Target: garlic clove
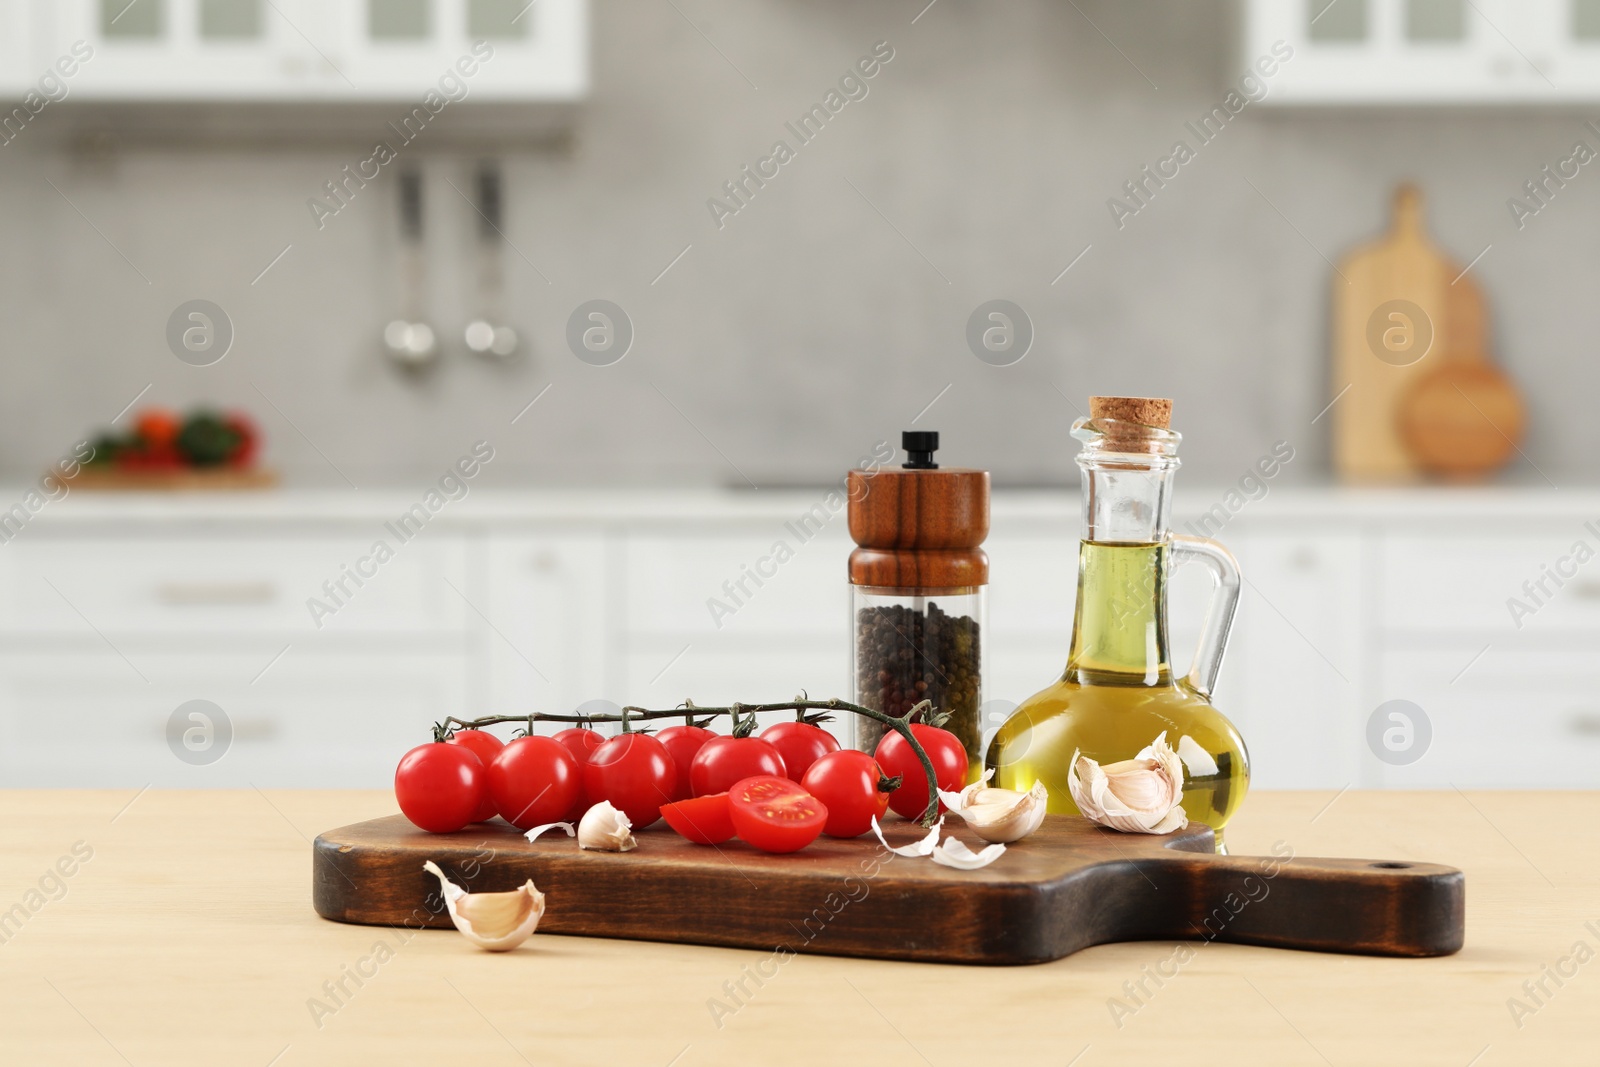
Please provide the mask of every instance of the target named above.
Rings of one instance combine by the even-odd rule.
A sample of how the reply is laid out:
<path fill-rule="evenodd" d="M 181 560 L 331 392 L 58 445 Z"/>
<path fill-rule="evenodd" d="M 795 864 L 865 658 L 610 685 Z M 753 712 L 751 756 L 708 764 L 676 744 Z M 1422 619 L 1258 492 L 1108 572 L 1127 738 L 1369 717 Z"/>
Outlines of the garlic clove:
<path fill-rule="evenodd" d="M 533 842 L 545 832 L 554 829 L 562 829 L 569 838 L 575 835 L 574 825 L 570 822 L 555 822 L 534 827 L 528 830 L 524 835 L 529 842 Z"/>
<path fill-rule="evenodd" d="M 1164 732 L 1134 758 L 1102 766 L 1092 759 L 1075 752 L 1069 768 L 1068 783 L 1070 791 L 1081 813 L 1093 822 L 1125 832 L 1164 834 L 1186 827 L 1188 820 L 1182 806 L 1184 771 L 1180 758 L 1167 743 Z"/>
<path fill-rule="evenodd" d="M 631 851 L 638 843 L 631 833 L 631 823 L 627 816 L 607 801 L 601 801 L 589 808 L 580 820 L 577 831 L 578 843 L 581 849 L 618 852 Z"/>
<path fill-rule="evenodd" d="M 948 867 L 963 870 L 976 870 L 987 866 L 1004 854 L 1007 846 L 1003 843 L 990 844 L 975 854 L 965 843 L 954 837 L 947 837 L 943 843 L 932 850 L 930 858 L 935 862 Z"/>
<path fill-rule="evenodd" d="M 451 919 L 459 931 L 476 944 L 490 951 L 506 951 L 516 948 L 534 932 L 545 909 L 545 896 L 537 890 L 531 879 L 512 892 L 469 893 L 451 881 L 433 861 L 429 860 L 422 866 L 438 878 Z"/>
<path fill-rule="evenodd" d="M 985 841 L 997 843 L 1014 843 L 1036 831 L 1042 823 L 1047 809 L 1048 791 L 1042 782 L 1037 782 L 1027 793 L 991 787 L 978 783 L 968 787 L 959 794 L 940 794 L 953 813 L 961 817 L 969 828 Z"/>
<path fill-rule="evenodd" d="M 898 856 L 910 858 L 929 856 L 937 845 L 944 820 L 942 816 L 923 838 L 908 845 L 897 847 L 891 847 L 885 838 L 875 815 L 872 820 L 873 831 L 884 848 Z"/>

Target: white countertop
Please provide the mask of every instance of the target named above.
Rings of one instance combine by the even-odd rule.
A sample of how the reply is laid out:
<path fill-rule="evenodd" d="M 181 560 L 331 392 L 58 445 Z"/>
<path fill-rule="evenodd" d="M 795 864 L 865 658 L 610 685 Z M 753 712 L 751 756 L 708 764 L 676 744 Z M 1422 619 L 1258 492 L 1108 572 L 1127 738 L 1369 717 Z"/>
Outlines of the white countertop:
<path fill-rule="evenodd" d="M 1180 485 L 1177 506 L 1179 523 L 1221 503 L 1240 521 L 1315 520 L 1354 522 L 1397 519 L 1514 521 L 1519 518 L 1569 518 L 1600 521 L 1600 489 L 1476 488 L 1406 487 L 1397 488 L 1281 487 L 1254 501 L 1226 486 Z M 827 488 L 810 490 L 642 489 L 472 489 L 465 497 L 445 503 L 432 518 L 447 525 L 510 524 L 628 526 L 641 523 L 703 526 L 707 519 L 738 524 L 789 521 L 818 506 L 828 509 Z M 422 501 L 424 490 L 281 489 L 222 493 L 132 493 L 80 490 L 46 503 L 29 521 L 42 529 L 128 524 L 177 524 L 380 522 L 394 519 Z M 1075 487 L 1056 490 L 997 490 L 992 503 L 995 523 L 1076 520 L 1081 504 Z M 0 489 L 0 513 L 23 500 L 30 486 L 14 485 Z M 842 515 L 842 494 L 831 501 Z"/>

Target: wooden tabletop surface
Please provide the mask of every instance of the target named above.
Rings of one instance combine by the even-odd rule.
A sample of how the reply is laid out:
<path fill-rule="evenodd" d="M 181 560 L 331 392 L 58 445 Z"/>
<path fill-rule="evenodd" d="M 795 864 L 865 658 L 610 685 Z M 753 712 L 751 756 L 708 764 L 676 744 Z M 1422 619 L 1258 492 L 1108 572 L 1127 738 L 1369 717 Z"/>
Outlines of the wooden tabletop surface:
<path fill-rule="evenodd" d="M 0 791 L 0 994 L 8 1011 L 0 1032 L 0 1063 L 271 1065 L 346 1064 L 639 1064 L 653 1067 L 833 1061 L 960 1067 L 997 1060 L 1048 1067 L 1144 1064 L 1404 1065 L 1454 1067 L 1593 1062 L 1600 979 L 1600 793 L 1254 793 L 1228 834 L 1235 854 L 1265 854 L 1281 840 L 1298 855 L 1432 861 L 1467 872 L 1467 948 L 1453 957 L 1417 960 L 1326 955 L 1214 944 L 1136 943 L 1096 947 L 1052 964 L 1015 968 L 977 968 L 804 956 L 771 965 L 770 953 L 539 935 L 511 955 L 486 955 L 451 930 L 416 934 L 323 922 L 310 907 L 310 841 L 321 831 L 393 811 L 392 798 L 380 792 L 168 792 Z"/>

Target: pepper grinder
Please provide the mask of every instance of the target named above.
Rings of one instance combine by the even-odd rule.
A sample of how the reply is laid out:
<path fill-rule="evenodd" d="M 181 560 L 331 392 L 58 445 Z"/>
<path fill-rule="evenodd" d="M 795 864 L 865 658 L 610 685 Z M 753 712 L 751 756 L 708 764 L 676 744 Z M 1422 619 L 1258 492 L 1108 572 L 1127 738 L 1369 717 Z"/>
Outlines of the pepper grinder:
<path fill-rule="evenodd" d="M 932 431 L 905 431 L 900 438 L 906 459 L 899 469 L 852 470 L 847 477 L 849 530 L 856 545 L 849 558 L 852 637 L 852 680 L 855 702 L 890 715 L 903 716 L 924 699 L 932 702 L 932 714 L 949 715 L 943 725 L 960 739 L 967 751 L 971 780 L 976 780 L 982 765 L 980 716 L 989 560 L 981 546 L 990 528 L 988 471 L 941 467 L 935 460 L 940 434 Z M 854 746 L 873 752 L 885 730 L 879 722 L 856 716 Z"/>

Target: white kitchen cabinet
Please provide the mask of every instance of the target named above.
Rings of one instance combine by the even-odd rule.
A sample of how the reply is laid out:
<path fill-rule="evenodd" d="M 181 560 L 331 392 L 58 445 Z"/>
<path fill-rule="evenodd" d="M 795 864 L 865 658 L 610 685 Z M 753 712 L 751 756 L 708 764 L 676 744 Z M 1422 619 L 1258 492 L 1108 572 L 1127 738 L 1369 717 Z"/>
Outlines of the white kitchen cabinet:
<path fill-rule="evenodd" d="M 440 110 L 437 100 L 570 101 L 583 97 L 589 84 L 587 0 L 269 0 L 0 0 L 7 25 L 32 24 L 8 51 L 0 44 L 0 81 L 27 80 L 81 40 L 95 51 L 71 86 L 77 99 L 106 101 L 279 102 L 393 102 Z"/>
<path fill-rule="evenodd" d="M 1427 749 L 1415 762 L 1394 767 L 1368 757 L 1378 785 L 1394 788 L 1448 788 L 1577 789 L 1596 787 L 1595 767 L 1600 761 L 1600 696 L 1594 684 L 1592 645 L 1562 650 L 1490 644 L 1487 650 L 1464 643 L 1456 647 L 1402 652 L 1385 659 L 1380 680 L 1385 690 L 1418 706 L 1427 718 L 1431 735 Z"/>
<path fill-rule="evenodd" d="M 486 706 L 474 709 L 477 715 L 516 714 L 532 711 L 569 713 L 589 700 L 608 699 L 607 677 L 612 651 L 607 631 L 608 607 L 615 592 L 606 570 L 611 544 L 603 535 L 585 538 L 524 536 L 492 533 L 486 545 L 486 596 L 482 604 L 492 675 Z"/>
<path fill-rule="evenodd" d="M 326 635 L 369 632 L 460 633 L 466 628 L 471 610 L 451 587 L 466 589 L 466 545 L 459 539 L 427 534 L 405 544 L 376 523 L 341 536 L 227 536 L 197 537 L 17 539 L 0 560 L 0 632 L 73 636 L 95 642 L 97 630 L 120 640 L 156 637 L 209 641 L 231 635 L 313 640 Z M 370 551 L 380 538 L 394 549 L 393 557 L 380 564 Z"/>
<path fill-rule="evenodd" d="M 1281 60 L 1273 74 L 1259 79 L 1267 85 L 1266 105 L 1323 104 L 1451 104 L 1585 101 L 1600 99 L 1600 5 L 1593 0 L 1247 0 L 1241 64 L 1251 67 L 1263 56 Z M 1291 59 L 1273 51 L 1278 41 L 1293 49 Z"/>
<path fill-rule="evenodd" d="M 34 60 L 32 17 L 32 5 L 24 3 L 0 3 L 0 95 L 6 102 L 5 116 L 33 85 L 43 71 L 33 69 Z M 14 127 L 6 129 L 3 140 L 11 138 L 17 131 Z"/>
<path fill-rule="evenodd" d="M 1219 690 L 1218 704 L 1237 724 L 1250 752 L 1255 787 L 1337 789 L 1362 783 L 1364 626 L 1363 615 L 1364 544 L 1360 533 L 1322 533 L 1258 529 L 1235 541 L 1245 579 L 1235 641 L 1223 668 L 1230 688 Z"/>
<path fill-rule="evenodd" d="M 0 655 L 0 720 L 8 740 L 0 749 L 0 783 L 7 787 L 234 788 L 386 788 L 400 754 L 429 739 L 429 725 L 447 715 L 463 715 L 473 663 L 458 651 L 417 645 L 376 652 L 355 652 L 308 645 L 293 647 L 266 670 L 276 649 L 205 655 L 127 649 L 127 660 L 110 649 L 59 649 Z M 220 758 L 204 766 L 187 763 L 175 756 L 167 741 L 168 720 L 179 706 L 197 698 L 217 704 L 232 724 L 232 740 Z"/>

